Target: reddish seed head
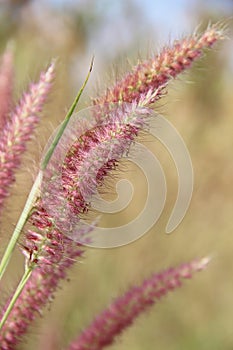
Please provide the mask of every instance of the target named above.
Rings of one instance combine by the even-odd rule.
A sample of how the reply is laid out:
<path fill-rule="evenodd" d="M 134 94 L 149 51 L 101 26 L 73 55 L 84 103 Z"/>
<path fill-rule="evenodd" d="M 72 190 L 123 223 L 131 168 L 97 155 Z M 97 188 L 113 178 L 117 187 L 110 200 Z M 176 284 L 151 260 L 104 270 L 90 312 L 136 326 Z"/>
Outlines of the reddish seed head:
<path fill-rule="evenodd" d="M 29 252 L 29 263 L 38 264 L 17 301 L 0 335 L 0 344 L 7 350 L 14 348 L 31 323 L 49 300 L 51 300 L 60 280 L 66 278 L 67 269 L 72 266 L 76 259 L 82 256 L 83 248 L 63 235 L 54 225 L 54 217 L 49 215 L 39 199 L 35 206 L 35 210 L 31 215 L 30 219 L 35 231 L 31 230 L 25 240 L 25 251 Z M 117 129 L 117 115 L 108 127 L 101 125 L 92 133 L 86 133 L 85 137 L 73 146 L 73 153 L 68 154 L 63 168 L 62 179 L 65 193 L 73 210 L 79 213 L 87 209 L 85 198 L 86 194 L 91 195 L 96 186 L 107 176 L 119 157 L 126 151 L 139 130 L 144 127 L 145 118 L 138 119 L 136 125 L 131 123 L 120 124 L 119 134 L 113 134 Z M 102 109 L 104 104 L 122 101 L 147 106 L 154 102 L 161 97 L 165 86 L 170 79 L 189 67 L 192 62 L 199 57 L 203 49 L 212 46 L 215 41 L 222 38 L 222 32 L 217 26 L 213 26 L 200 36 L 194 36 L 175 43 L 172 47 L 163 49 L 161 54 L 138 65 L 112 88 L 107 90 L 103 96 L 94 100 L 94 104 L 98 104 Z M 170 290 L 180 286 L 181 278 L 189 278 L 194 271 L 203 269 L 203 261 L 184 265 L 178 268 L 169 270 L 158 275 L 154 275 L 140 286 L 132 288 L 122 297 L 117 300 L 94 321 L 92 325 L 83 332 L 80 337 L 71 344 L 70 350 L 92 349 L 100 350 L 104 345 L 111 344 L 116 336 L 132 323 L 136 317 Z M 50 67 L 47 73 L 41 75 L 40 82 L 36 85 L 31 86 L 30 93 L 25 95 L 16 109 L 12 116 L 13 124 L 4 130 L 4 139 L 0 139 L 0 159 L 5 169 L 0 175 L 0 182 L 4 188 L 14 181 L 13 171 L 19 164 L 19 156 L 25 148 L 25 143 L 30 137 L 39 112 L 47 96 L 54 70 Z M 115 138 L 114 148 L 115 156 L 110 159 L 106 158 L 106 148 L 112 141 L 110 129 Z M 94 167 L 98 171 L 95 177 L 88 177 L 87 169 L 90 164 L 91 154 L 95 160 Z M 78 186 L 74 181 L 73 175 L 83 174 L 83 181 L 79 181 Z M 98 168 L 98 161 L 100 155 L 106 161 L 103 166 Z M 0 191 L 0 206 L 8 191 Z M 103 122 L 96 114 L 96 120 Z M 106 147 L 101 147 L 106 140 Z M 17 124 L 20 128 L 14 129 Z"/>
<path fill-rule="evenodd" d="M 158 301 L 170 291 L 182 286 L 182 279 L 191 278 L 195 272 L 199 271 L 205 268 L 209 260 L 207 257 L 199 260 L 194 260 L 193 262 L 181 265 L 176 268 L 171 268 L 158 274 L 154 274 L 149 278 L 144 281 L 141 285 L 130 288 L 125 294 L 114 301 L 110 306 L 94 319 L 93 323 L 83 331 L 79 337 L 71 343 L 67 350 L 83 350 L 85 349 L 100 350 L 114 342 L 115 338 L 119 335 L 134 322 L 137 317 Z"/>

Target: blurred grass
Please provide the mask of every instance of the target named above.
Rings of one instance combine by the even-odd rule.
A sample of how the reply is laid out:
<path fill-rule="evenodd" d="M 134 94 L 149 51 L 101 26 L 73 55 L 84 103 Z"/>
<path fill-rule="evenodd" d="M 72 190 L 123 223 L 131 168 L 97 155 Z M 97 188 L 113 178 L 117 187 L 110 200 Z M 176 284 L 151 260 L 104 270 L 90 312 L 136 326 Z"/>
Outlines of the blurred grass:
<path fill-rule="evenodd" d="M 112 299 L 126 290 L 128 286 L 138 283 L 151 273 L 204 255 L 211 255 L 213 259 L 208 269 L 185 283 L 184 287 L 170 295 L 135 323 L 111 348 L 115 350 L 164 349 L 168 350 L 197 349 L 206 350 L 233 349 L 232 318 L 233 311 L 232 294 L 233 290 L 232 269 L 232 248 L 233 174 L 232 151 L 233 120 L 232 116 L 233 84 L 229 77 L 232 73 L 227 60 L 227 50 L 219 47 L 199 62 L 192 71 L 170 85 L 168 96 L 161 102 L 158 111 L 168 118 L 179 131 L 189 148 L 195 173 L 195 184 L 192 201 L 186 216 L 175 232 L 170 235 L 163 233 L 176 198 L 177 184 L 175 168 L 167 153 L 158 141 L 145 143 L 159 158 L 167 177 L 168 193 L 165 209 L 160 219 L 150 232 L 134 243 L 117 249 L 87 249 L 86 258 L 75 266 L 70 275 L 70 283 L 64 283 L 49 311 L 33 325 L 31 335 L 25 338 L 25 343 L 19 348 L 23 350 L 46 348 L 45 350 L 61 349 L 88 324 L 96 313 L 102 310 Z M 65 114 L 65 110 L 70 104 L 88 68 L 89 57 L 88 42 L 92 34 L 88 25 L 87 13 L 77 11 L 78 21 L 75 26 L 71 15 L 66 14 L 59 26 L 51 27 L 46 31 L 43 27 L 43 11 L 40 15 L 40 21 L 34 19 L 32 9 L 28 7 L 20 9 L 10 31 L 9 26 L 4 30 L 2 21 L 2 47 L 11 36 L 15 40 L 16 62 L 16 99 L 27 85 L 49 61 L 51 57 L 59 56 L 58 73 L 54 89 L 44 113 L 44 120 L 38 132 L 38 141 L 31 146 L 23 161 L 22 172 L 17 175 L 17 185 L 12 190 L 13 196 L 7 203 L 2 230 L 5 240 L 5 244 L 22 206 L 33 179 L 42 149 L 53 129 Z M 118 216 L 104 216 L 103 220 L 109 227 L 118 221 L 125 222 L 138 213 L 145 196 L 145 185 L 141 172 L 128 169 L 127 176 L 134 174 L 133 179 L 136 194 L 129 208 Z M 23 263 L 20 253 L 16 253 L 10 272 L 12 276 L 6 280 L 7 286 L 13 286 L 20 273 L 18 266 Z M 106 76 L 107 58 L 103 56 L 97 60 L 94 70 L 101 78 Z M 85 96 L 93 95 L 96 73 L 94 73 Z M 96 18 L 92 30 L 101 23 L 101 16 Z M 135 42 L 129 48 L 129 57 L 135 52 Z M 44 11 L 48 21 L 56 14 Z M 54 337 L 58 340 L 50 349 L 48 344 Z M 116 49 L 116 63 L 120 56 Z M 79 107 L 85 106 L 85 97 Z M 11 13 L 8 13 L 6 18 L 11 18 Z"/>

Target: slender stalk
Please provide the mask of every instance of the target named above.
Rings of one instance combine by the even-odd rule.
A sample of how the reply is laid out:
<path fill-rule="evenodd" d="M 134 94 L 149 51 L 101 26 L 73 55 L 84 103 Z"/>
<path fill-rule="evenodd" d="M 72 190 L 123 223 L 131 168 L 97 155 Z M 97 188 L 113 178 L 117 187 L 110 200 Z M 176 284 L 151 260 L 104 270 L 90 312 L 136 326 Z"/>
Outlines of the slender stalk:
<path fill-rule="evenodd" d="M 74 111 L 85 88 L 90 76 L 91 70 L 92 72 L 93 62 L 94 58 L 92 58 L 89 70 L 85 80 L 76 97 L 64 120 L 59 129 L 51 145 L 46 154 L 40 170 L 36 179 L 33 185 L 23 210 L 5 252 L 0 264 L 0 281 L 3 276 L 8 264 L 12 254 L 21 232 L 24 226 L 28 219 L 31 210 L 35 202 L 36 195 L 37 195 L 39 190 L 43 174 L 43 170 L 45 170 L 48 163 L 62 135 Z"/>
<path fill-rule="evenodd" d="M 58 143 L 70 119 L 75 109 L 84 90 L 89 79 L 91 71 L 92 71 L 94 59 L 93 55 L 91 62 L 89 70 L 85 80 L 76 97 L 67 114 L 64 120 L 55 137 L 53 141 L 44 158 L 43 162 L 41 166 L 42 170 L 45 170 L 46 167 Z"/>
<path fill-rule="evenodd" d="M 13 296 L 0 322 L 0 330 L 1 330 L 5 323 L 15 303 L 22 291 L 25 285 L 29 279 L 33 270 L 33 267 L 30 266 L 25 269 L 24 275 L 23 275 Z"/>
<path fill-rule="evenodd" d="M 16 244 L 20 234 L 27 220 L 30 213 L 30 211 L 34 203 L 34 201 L 39 189 L 42 177 L 42 171 L 39 171 L 38 175 L 33 185 L 21 215 L 16 226 L 9 243 L 2 258 L 0 266 L 0 280 L 1 280 L 4 273 L 8 264 Z"/>

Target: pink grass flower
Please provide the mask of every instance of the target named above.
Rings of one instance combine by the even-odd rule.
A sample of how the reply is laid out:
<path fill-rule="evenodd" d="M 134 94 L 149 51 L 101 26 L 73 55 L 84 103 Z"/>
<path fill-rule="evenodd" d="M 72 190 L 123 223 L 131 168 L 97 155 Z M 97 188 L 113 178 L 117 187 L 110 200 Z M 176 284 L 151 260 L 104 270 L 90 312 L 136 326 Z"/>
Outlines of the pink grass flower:
<path fill-rule="evenodd" d="M 30 324 L 37 314 L 42 312 L 44 306 L 53 296 L 59 281 L 65 278 L 67 269 L 83 254 L 84 248 L 78 243 L 76 243 L 65 236 L 54 226 L 54 217 L 51 217 L 43 206 L 43 201 L 38 200 L 30 218 L 30 222 L 35 228 L 27 231 L 25 241 L 22 245 L 22 251 L 26 258 L 27 264 L 33 264 L 35 268 L 30 279 L 16 303 L 4 327 L 0 336 L 0 343 L 4 345 L 4 350 L 12 349 L 12 347 L 18 343 Z M 109 142 L 114 141 L 114 137 L 118 134 L 118 142 L 115 146 L 115 155 L 119 157 L 126 148 L 124 144 L 124 140 L 126 132 L 126 127 L 129 135 L 125 142 L 130 141 L 141 125 L 141 120 L 137 112 L 134 117 L 134 125 L 131 119 L 131 126 L 128 125 L 129 117 L 129 113 L 120 113 L 118 109 L 119 114 L 117 117 L 114 113 L 114 121 L 109 119 L 107 124 L 90 132 L 83 136 L 81 145 L 75 144 L 70 151 L 64 164 L 65 176 L 63 180 L 73 188 L 77 179 L 72 177 L 67 171 L 67 164 L 70 164 L 69 171 L 72 169 L 70 155 L 76 160 L 78 166 L 78 159 L 88 167 L 88 157 L 91 151 L 93 161 L 105 156 L 104 150 L 109 151 Z M 86 205 L 85 201 L 79 197 L 79 203 L 71 190 L 71 195 L 65 194 L 75 213 L 80 213 Z M 113 165 L 109 163 L 100 170 L 96 179 L 98 183 L 102 181 L 105 174 Z M 83 176 L 83 184 L 87 196 L 92 194 L 93 189 L 89 179 Z M 79 231 L 80 237 L 86 236 L 91 229 L 91 227 L 85 225 L 83 230 L 79 226 Z M 97 185 L 93 179 L 94 190 Z M 106 158 L 104 158 L 102 163 L 106 163 Z M 104 144 L 104 149 L 100 146 Z M 63 188 L 66 190 L 65 183 Z M 147 113 L 147 109 L 143 112 Z"/>
<path fill-rule="evenodd" d="M 29 280 L 26 284 L 14 307 L 1 331 L 0 338 L 1 350 L 13 350 L 22 339 L 34 319 L 43 313 L 44 306 L 52 301 L 60 280 L 67 278 L 67 272 L 76 261 L 82 256 L 84 251 L 81 245 L 67 238 L 60 232 L 53 227 L 52 220 L 39 204 L 35 207 L 32 215 L 31 220 L 38 232 L 34 230 L 28 230 L 24 245 L 21 246 L 26 259 L 27 264 L 31 264 L 35 267 Z M 7 303 L 2 312 L 7 308 Z"/>
<path fill-rule="evenodd" d="M 32 275 L 5 324 L 1 335 L 0 342 L 4 350 L 13 350 L 32 321 L 52 297 L 60 280 L 66 277 L 67 269 L 73 264 L 74 260 L 82 255 L 83 247 L 64 236 L 56 227 L 54 218 L 44 207 L 43 198 L 38 200 L 29 220 L 34 227 L 27 232 L 23 248 L 28 264 L 33 264 L 34 268 Z M 103 180 L 115 166 L 117 161 L 128 148 L 130 144 L 146 124 L 144 118 L 133 119 L 126 123 L 117 123 L 119 117 L 123 118 L 124 113 L 112 118 L 111 123 L 106 123 L 105 119 L 92 130 L 88 130 L 81 139 L 75 141 L 63 164 L 56 164 L 62 173 L 62 194 L 68 202 L 71 211 L 75 214 L 84 214 L 88 208 L 88 200 L 92 195 L 96 186 L 103 184 Z M 122 101 L 132 102 L 137 108 L 137 104 L 148 105 L 153 102 L 161 96 L 162 90 L 167 81 L 189 67 L 192 62 L 201 55 L 203 49 L 212 46 L 215 41 L 222 38 L 222 32 L 217 26 L 213 26 L 200 36 L 194 36 L 175 43 L 173 47 L 164 49 L 157 57 L 140 64 L 130 73 L 103 96 L 94 100 L 95 104 L 99 103 L 101 109 L 106 104 Z M 106 313 L 94 322 L 89 331 L 84 332 L 80 339 L 71 345 L 71 349 L 76 349 L 76 344 L 81 345 L 93 340 L 94 346 L 100 346 L 99 340 L 95 336 L 95 332 L 103 327 L 107 330 L 106 337 L 102 335 L 102 342 L 111 343 L 115 335 L 120 333 L 124 327 L 129 325 L 135 317 L 169 290 L 178 286 L 182 277 L 189 277 L 190 273 L 199 269 L 198 263 L 192 263 L 176 269 L 172 269 L 148 280 L 140 287 L 134 288 L 121 299 L 113 304 Z M 106 160 L 106 150 L 112 142 L 114 146 L 114 157 Z M 91 164 L 91 154 L 94 161 L 94 173 L 90 172 L 92 179 L 87 171 Z M 26 115 L 27 109 L 22 114 L 22 102 L 16 111 L 16 115 Z M 126 317 L 120 317 L 118 312 L 120 308 L 124 311 L 127 303 Z M 105 163 L 98 170 L 100 156 Z M 16 145 L 20 152 L 24 146 L 20 143 Z M 116 317 L 116 325 L 111 328 L 111 322 Z M 90 346 L 79 349 L 101 349 Z M 24 97 L 23 105 L 27 104 L 28 97 Z M 82 172 L 82 180 L 77 183 L 78 177 Z M 30 127 L 24 124 L 27 130 L 26 135 L 28 135 Z M 9 140 L 14 143 L 17 138 L 17 132 L 16 137 Z M 46 92 L 42 98 L 39 94 L 39 100 L 45 98 Z M 13 163 L 18 165 L 18 157 Z M 31 99 L 28 100 L 29 106 L 31 106 Z M 0 172 L 0 184 L 2 180 Z M 97 170 L 97 175 L 93 177 Z M 133 300 L 137 300 L 136 305 Z"/>
<path fill-rule="evenodd" d="M 204 258 L 199 260 L 195 260 L 189 263 L 183 264 L 175 268 L 171 268 L 162 272 L 154 274 L 149 278 L 144 281 L 141 285 L 132 287 L 122 296 L 113 301 L 106 309 L 97 316 L 94 320 L 70 345 L 66 350 L 100 350 L 112 344 L 117 336 L 118 336 L 132 324 L 136 319 L 139 316 L 171 291 L 173 291 L 182 285 L 182 280 L 191 278 L 194 273 L 205 268 L 210 259 Z"/>
<path fill-rule="evenodd" d="M 35 128 L 38 123 L 40 113 L 49 93 L 54 75 L 54 63 L 52 63 L 46 71 L 41 73 L 38 83 L 32 84 L 31 85 L 28 92 L 24 94 L 22 98 L 19 102 L 4 128 L 1 136 L 0 137 L 0 211 L 2 208 L 4 200 L 9 194 L 9 186 L 15 181 L 14 174 L 15 170 L 20 166 L 20 157 L 26 148 L 26 144 L 31 138 Z"/>
<path fill-rule="evenodd" d="M 64 204 L 64 197 L 68 204 L 70 210 L 63 211 L 63 215 L 69 216 L 67 221 L 55 204 L 54 209 L 55 220 L 61 218 L 63 222 L 68 224 L 72 231 L 72 221 L 75 216 L 76 220 L 74 227 L 79 219 L 81 213 L 87 213 L 91 197 L 96 191 L 96 189 L 104 184 L 104 178 L 109 175 L 110 171 L 115 168 L 122 155 L 128 151 L 130 146 L 140 131 L 148 125 L 149 110 L 143 117 L 138 108 L 138 116 L 135 112 L 138 107 L 148 106 L 160 98 L 163 90 L 168 81 L 191 66 L 191 63 L 201 56 L 203 50 L 211 46 L 218 40 L 223 38 L 223 32 L 217 25 L 210 27 L 201 35 L 194 35 L 176 42 L 170 47 L 165 47 L 159 55 L 147 61 L 142 62 L 137 66 L 111 89 L 108 89 L 105 95 L 93 101 L 96 106 L 96 111 L 95 116 L 96 122 L 96 126 L 91 127 L 84 135 L 75 142 L 68 152 L 61 169 L 63 192 L 59 200 L 59 189 L 55 186 L 53 198 L 58 198 L 56 199 Z M 127 119 L 127 115 L 133 115 L 133 117 Z M 125 107 L 125 111 L 121 110 L 121 106 Z M 52 185 L 49 193 L 53 192 Z M 65 208 L 62 203 L 62 210 Z M 110 116 L 106 119 L 106 114 Z M 66 225 L 62 227 L 66 230 Z M 111 158 L 109 149 L 112 153 Z"/>
<path fill-rule="evenodd" d="M 137 136 L 140 130 L 146 127 L 147 118 L 150 112 L 147 108 L 139 107 L 135 104 L 125 104 L 113 106 L 110 111 L 107 105 L 107 112 L 103 106 L 102 111 L 105 117 L 105 121 L 100 124 L 90 123 L 68 150 L 64 148 L 65 157 L 60 171 L 56 172 L 58 167 L 56 151 L 60 155 L 60 148 L 64 146 L 61 144 L 55 152 L 55 154 L 44 175 L 44 181 L 45 185 L 43 199 L 44 205 L 48 208 L 56 223 L 62 223 L 58 227 L 64 231 L 69 231 L 75 229 L 75 225 L 80 221 L 80 215 L 87 212 L 89 208 L 89 203 L 96 192 L 98 186 L 103 187 L 105 177 L 116 167 L 118 162 L 128 151 L 133 139 Z M 71 138 L 82 129 L 82 119 L 75 127 L 71 125 L 71 130 L 72 136 L 68 133 Z M 96 110 L 94 107 L 91 111 L 95 115 Z M 60 143 L 66 143 L 66 138 Z M 101 109 L 98 107 L 98 115 Z M 86 119 L 83 123 L 86 124 Z"/>
<path fill-rule="evenodd" d="M 143 93 L 145 96 L 150 90 L 155 91 L 148 103 L 149 104 L 153 103 L 161 97 L 163 91 L 160 87 L 164 87 L 168 82 L 170 80 L 191 66 L 192 63 L 200 57 L 205 49 L 212 47 L 215 42 L 224 38 L 224 31 L 217 24 L 211 26 L 200 35 L 196 34 L 175 42 L 171 47 L 164 47 L 158 55 L 140 63 L 133 68 L 132 72 L 128 73 L 123 79 L 118 81 L 112 88 L 107 89 L 104 95 L 94 99 L 93 103 L 102 105 L 106 103 L 118 102 L 120 101 L 130 103 L 134 101 L 139 102 Z"/>
<path fill-rule="evenodd" d="M 0 69 L 0 130 L 3 130 L 8 119 L 11 105 L 12 103 L 13 78 L 13 59 L 12 48 L 8 47 L 2 57 Z"/>
<path fill-rule="evenodd" d="M 51 161 L 51 169 L 47 172 L 48 178 L 43 181 L 50 184 L 47 191 L 49 200 L 54 211 L 48 213 L 53 216 L 55 223 L 60 217 L 69 230 L 75 215 L 77 221 L 79 221 L 80 215 L 88 211 L 89 202 L 98 185 L 103 185 L 104 179 L 116 165 L 118 161 L 129 148 L 141 129 L 147 126 L 148 112 L 143 116 L 139 110 L 140 106 L 146 106 L 155 100 L 167 81 L 189 67 L 192 62 L 199 57 L 204 49 L 211 46 L 219 39 L 223 37 L 222 30 L 215 26 L 211 26 L 201 36 L 195 35 L 174 43 L 172 47 L 163 49 L 160 55 L 148 61 L 143 62 L 134 68 L 133 72 L 128 74 L 123 80 L 119 82 L 101 98 L 95 100 L 94 103 L 99 103 L 94 114 L 96 124 L 90 124 L 83 134 L 75 139 L 75 134 L 82 126 L 82 121 L 77 122 L 77 125 L 68 125 L 73 131 L 72 140 L 75 140 L 70 148 L 65 150 L 66 154 L 63 164 L 58 164 L 59 152 L 62 152 L 63 145 L 57 147 L 54 154 L 58 153 L 58 159 L 55 155 Z M 58 183 L 54 182 L 54 173 L 58 173 Z M 64 202 L 68 204 L 68 210 L 64 210 Z M 122 101 L 131 102 L 127 104 L 116 104 Z M 130 94 L 133 90 L 137 94 Z M 90 121 L 83 120 L 84 124 Z M 59 209 L 59 200 L 62 204 Z M 114 102 L 117 107 L 114 109 Z M 62 227 L 66 230 L 66 226 Z"/>

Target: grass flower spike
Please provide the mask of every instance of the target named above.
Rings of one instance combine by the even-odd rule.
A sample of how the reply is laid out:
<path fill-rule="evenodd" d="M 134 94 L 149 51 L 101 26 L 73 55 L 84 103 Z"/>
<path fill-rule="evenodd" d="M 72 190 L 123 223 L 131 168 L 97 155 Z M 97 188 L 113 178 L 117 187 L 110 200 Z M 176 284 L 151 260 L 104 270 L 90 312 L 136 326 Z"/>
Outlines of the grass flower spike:
<path fill-rule="evenodd" d="M 0 109 L 0 128 L 1 130 L 5 128 L 5 125 L 8 119 L 12 102 L 13 77 L 14 74 L 13 69 L 13 59 L 12 48 L 9 46 L 6 50 L 2 57 L 0 69 L 0 102 L 1 100 Z"/>
<path fill-rule="evenodd" d="M 60 281 L 66 278 L 68 269 L 83 255 L 83 249 L 76 243 L 63 236 L 60 232 L 56 231 L 48 233 L 44 237 L 34 231 L 28 231 L 27 236 L 28 246 L 34 246 L 32 251 L 25 247 L 23 250 L 29 264 L 37 264 L 38 268 L 34 269 L 29 280 L 26 284 L 22 293 L 17 300 L 11 313 L 5 325 L 2 329 L 0 335 L 1 350 L 13 350 L 25 334 L 35 318 L 42 314 L 44 305 L 51 302 Z M 36 248 L 40 259 L 36 260 L 35 256 L 31 256 L 31 251 L 35 254 Z M 47 230 L 45 224 L 43 229 Z"/>
<path fill-rule="evenodd" d="M 135 103 L 100 107 L 97 108 L 93 107 L 84 111 L 85 118 L 77 114 L 77 120 L 73 119 L 65 132 L 60 144 L 55 151 L 53 156 L 44 174 L 44 180 L 42 186 L 42 203 L 54 220 L 59 229 L 72 238 L 76 237 L 79 242 L 78 235 L 80 219 L 89 209 L 89 204 L 98 187 L 104 185 L 104 180 L 111 170 L 115 169 L 119 160 L 127 153 L 132 142 L 140 130 L 146 127 L 147 119 L 150 112 L 147 108 L 138 107 Z M 100 123 L 96 123 L 96 115 L 100 116 L 100 111 L 104 122 Z M 61 164 L 60 170 L 58 164 Z"/>
<path fill-rule="evenodd" d="M 163 48 L 161 52 L 158 55 L 140 63 L 133 68 L 132 72 L 128 73 L 123 79 L 118 81 L 112 88 L 107 89 L 106 93 L 98 98 L 94 99 L 94 104 L 102 104 L 122 101 L 130 103 L 134 101 L 139 102 L 143 95 L 147 95 L 148 91 L 152 91 L 156 94 L 152 94 L 147 104 L 153 103 L 161 97 L 163 89 L 170 80 L 178 75 L 183 71 L 189 68 L 194 61 L 198 59 L 206 48 L 210 48 L 217 41 L 224 38 L 224 31 L 217 25 L 213 25 L 200 35 L 195 34 L 175 42 L 172 46 Z"/>
<path fill-rule="evenodd" d="M 194 35 L 176 42 L 170 47 L 165 47 L 159 55 L 139 64 L 112 88 L 109 89 L 100 97 L 93 100 L 96 110 L 92 109 L 96 120 L 90 121 L 86 118 L 71 121 L 67 135 L 63 140 L 64 148 L 61 142 L 48 169 L 45 180 L 48 199 L 45 204 L 61 229 L 66 232 L 73 231 L 75 225 L 79 222 L 80 214 L 87 212 L 91 197 L 96 191 L 97 187 L 103 185 L 104 177 L 108 175 L 111 170 L 115 168 L 120 158 L 127 153 L 132 142 L 141 130 L 147 127 L 150 113 L 143 108 L 149 106 L 160 98 L 168 81 L 190 67 L 192 62 L 199 58 L 205 49 L 212 46 L 216 41 L 223 38 L 223 32 L 216 26 L 211 26 L 201 36 Z M 82 134 L 82 123 L 89 124 Z M 64 163 L 58 171 L 59 163 Z M 73 144 L 69 143 L 69 139 L 74 140 Z M 65 153 L 65 160 L 60 156 Z"/>
<path fill-rule="evenodd" d="M 132 287 L 122 296 L 113 301 L 101 314 L 97 316 L 91 324 L 82 332 L 78 338 L 71 343 L 67 350 L 85 350 L 89 349 L 94 350 L 100 350 L 113 343 L 116 337 L 120 335 L 123 331 L 133 323 L 139 315 L 146 311 L 153 305 L 170 292 L 182 286 L 182 280 L 191 278 L 194 273 L 205 268 L 209 260 L 208 257 L 188 263 L 183 264 L 175 268 L 171 268 L 162 272 L 154 274 L 149 278 L 144 281 L 141 285 Z"/>
<path fill-rule="evenodd" d="M 31 85 L 28 92 L 24 94 L 13 112 L 4 128 L 0 137 L 0 211 L 2 207 L 4 200 L 9 194 L 9 187 L 14 181 L 14 173 L 20 164 L 20 158 L 26 148 L 26 144 L 31 138 L 36 125 L 38 124 L 40 113 L 49 93 L 54 76 L 54 62 L 49 67 L 46 72 L 42 72 L 38 82 Z"/>
<path fill-rule="evenodd" d="M 80 219 L 84 217 L 89 208 L 89 204 L 98 187 L 104 188 L 104 180 L 116 166 L 121 157 L 126 154 L 140 131 L 146 129 L 151 116 L 148 108 L 162 96 L 168 81 L 187 69 L 202 54 L 204 49 L 211 47 L 216 41 L 223 38 L 222 30 L 215 25 L 210 27 L 200 36 L 194 35 L 176 42 L 170 47 L 165 47 L 159 55 L 140 63 L 129 73 L 101 96 L 94 99 L 90 119 L 70 119 L 68 125 L 64 123 L 64 133 L 53 151 L 49 156 L 47 166 L 42 169 L 43 177 L 41 192 L 37 192 L 30 209 L 26 214 L 27 226 L 20 245 L 26 260 L 25 275 L 19 285 L 20 293 L 15 292 L 12 299 L 8 301 L 2 311 L 0 342 L 2 350 L 15 350 L 31 323 L 53 297 L 58 285 L 67 275 L 68 269 L 83 255 L 84 247 L 80 242 L 80 237 L 85 239 L 92 228 L 79 225 Z M 144 281 L 142 285 L 131 289 L 122 297 L 118 299 L 105 311 L 70 345 L 69 350 L 100 349 L 114 341 L 115 337 L 131 324 L 137 316 L 170 290 L 180 286 L 182 279 L 191 277 L 192 273 L 203 268 L 208 260 L 203 259 L 155 275 Z M 39 82 L 31 86 L 29 92 L 25 94 L 6 125 L 0 139 L 0 207 L 8 193 L 8 188 L 14 179 L 14 171 L 19 166 L 21 155 L 38 119 L 38 115 L 47 97 L 54 74 L 53 62 L 46 72 L 41 74 Z M 68 233 L 75 230 L 78 243 Z"/>

